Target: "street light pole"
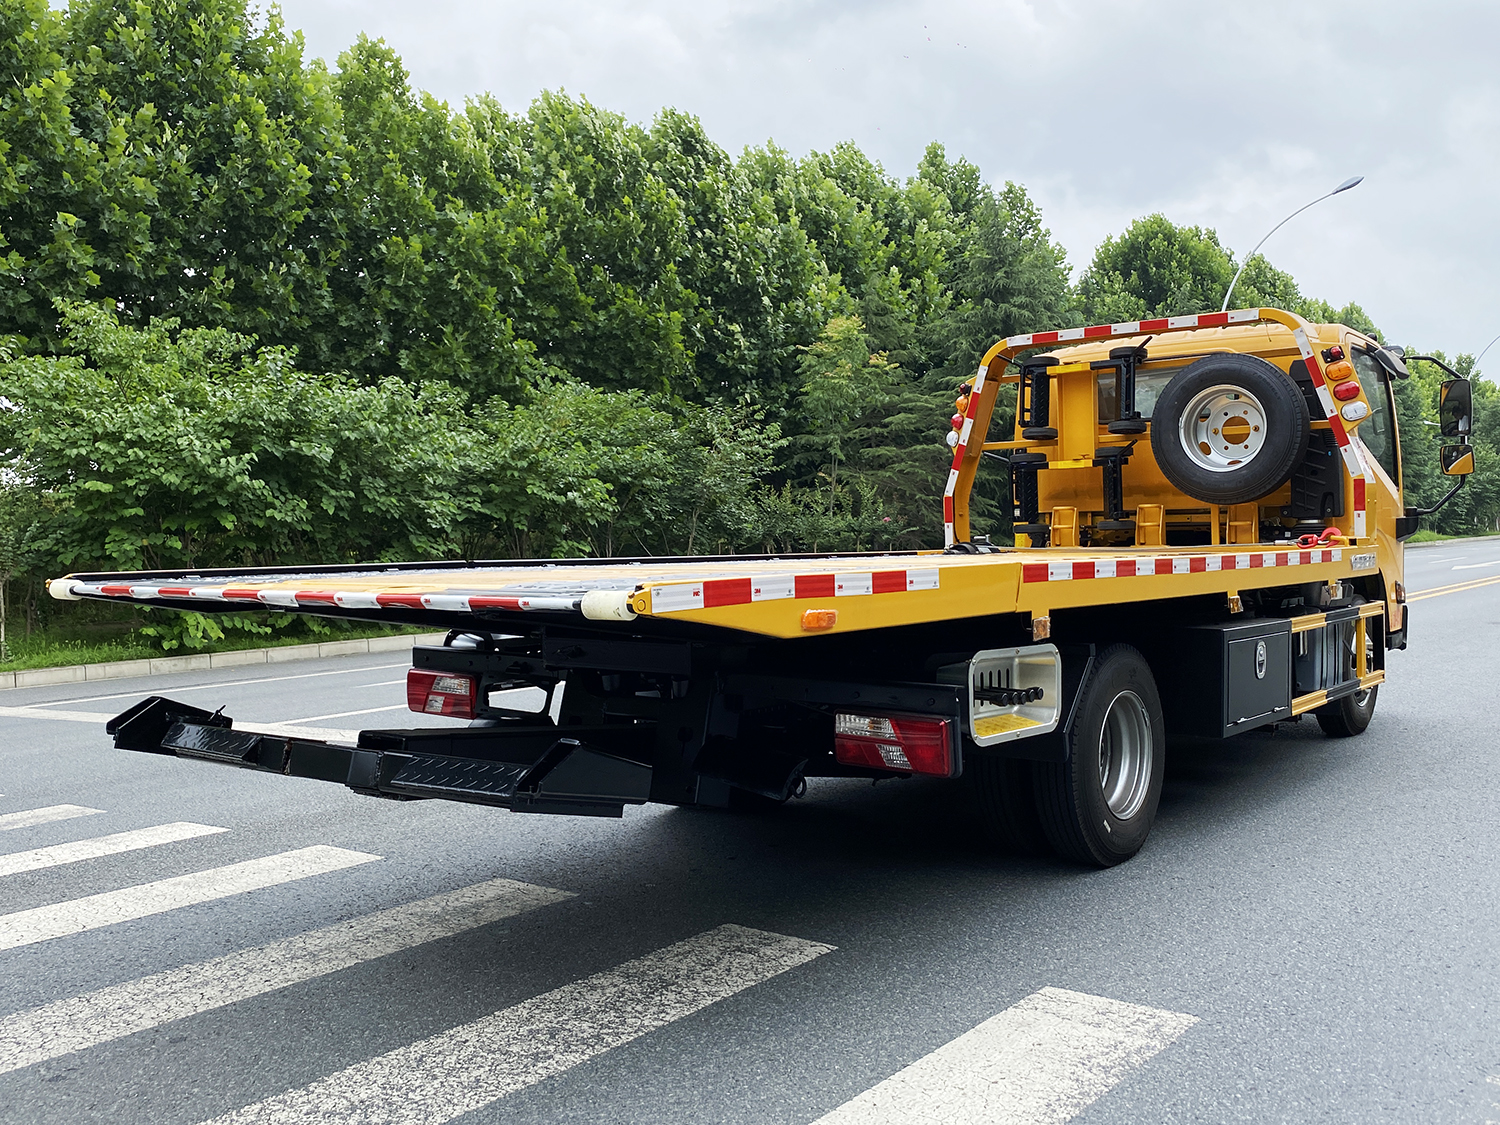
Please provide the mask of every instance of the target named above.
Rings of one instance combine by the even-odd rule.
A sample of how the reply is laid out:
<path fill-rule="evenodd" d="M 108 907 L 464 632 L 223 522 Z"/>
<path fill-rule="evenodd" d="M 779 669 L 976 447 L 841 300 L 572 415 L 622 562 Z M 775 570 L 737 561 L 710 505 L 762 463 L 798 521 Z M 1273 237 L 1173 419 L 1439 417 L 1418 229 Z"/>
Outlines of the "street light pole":
<path fill-rule="evenodd" d="M 1353 188 L 1362 182 L 1363 176 L 1356 176 L 1348 179 L 1331 191 L 1311 201 L 1290 214 L 1270 230 L 1255 246 L 1236 272 L 1226 293 L 1221 311 L 1226 311 L 1236 283 L 1250 261 L 1258 252 L 1261 246 L 1278 230 L 1290 220 L 1317 203 L 1332 196 Z"/>
<path fill-rule="evenodd" d="M 1500 335 L 1497 336 L 1491 340 L 1479 354 L 1474 361 L 1474 368 L 1477 368 L 1478 363 L 1482 359 L 1484 354 L 1498 341 L 1500 341 Z"/>

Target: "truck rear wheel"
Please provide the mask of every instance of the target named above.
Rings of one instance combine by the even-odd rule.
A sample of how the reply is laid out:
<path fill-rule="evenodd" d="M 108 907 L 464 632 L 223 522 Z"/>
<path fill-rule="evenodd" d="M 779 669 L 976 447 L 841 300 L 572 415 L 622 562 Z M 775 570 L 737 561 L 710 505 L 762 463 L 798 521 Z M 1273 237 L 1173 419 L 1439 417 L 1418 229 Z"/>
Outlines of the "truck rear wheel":
<path fill-rule="evenodd" d="M 1264 497 L 1284 484 L 1305 457 L 1311 433 L 1307 404 L 1295 382 L 1269 362 L 1251 355 L 1210 355 L 1187 366 L 1170 381 L 1154 405 L 1150 443 L 1158 466 L 1171 485 L 1200 501 L 1218 504 L 1240 504 Z"/>
<path fill-rule="evenodd" d="M 1034 768 L 1035 799 L 1043 830 L 1054 849 L 1065 858 L 1104 868 L 1131 858 L 1145 843 L 1157 811 L 1164 772 L 1164 729 L 1160 699 L 1148 664 L 1136 648 L 1121 644 L 1104 649 L 1082 685 L 1073 721 L 1065 732 L 1066 759 L 1061 763 L 1037 764 Z"/>

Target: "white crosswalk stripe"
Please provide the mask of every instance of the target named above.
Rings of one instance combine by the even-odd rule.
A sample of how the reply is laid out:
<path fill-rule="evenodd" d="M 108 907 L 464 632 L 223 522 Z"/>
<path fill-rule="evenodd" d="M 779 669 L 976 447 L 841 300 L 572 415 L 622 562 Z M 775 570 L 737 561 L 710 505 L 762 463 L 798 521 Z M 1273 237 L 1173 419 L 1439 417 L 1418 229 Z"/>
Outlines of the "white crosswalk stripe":
<path fill-rule="evenodd" d="M 271 856 L 17 912 L 0 916 L 0 950 L 15 948 L 236 895 L 377 860 L 379 856 L 325 845 L 316 845 Z"/>
<path fill-rule="evenodd" d="M 80 817 L 100 814 L 103 810 L 68 804 L 62 804 L 0 815 L 0 831 L 25 828 Z"/>
<path fill-rule="evenodd" d="M 254 948 L 116 985 L 0 1019 L 0 1073 L 4 1073 L 274 991 L 574 897 L 571 892 L 497 878 Z"/>
<path fill-rule="evenodd" d="M 336 1121 L 343 1125 L 439 1125 L 513 1092 L 535 1084 L 831 951 L 832 946 L 729 924 L 451 1030 L 350 1067 L 321 1080 L 217 1118 L 214 1125 L 282 1125 Z"/>
<path fill-rule="evenodd" d="M 926 1122 L 956 1125 L 1063 1125 L 1119 1083 L 1128 1073 L 1162 1051 L 1199 1020 L 1195 1017 L 1050 987 L 1034 993 L 817 1120 L 814 1125 L 913 1125 Z"/>
<path fill-rule="evenodd" d="M 64 843 L 0 856 L 0 877 L 52 867 L 93 858 L 102 857 L 225 832 L 228 829 L 187 822 L 175 822 L 169 824 L 122 832 L 86 840 Z"/>

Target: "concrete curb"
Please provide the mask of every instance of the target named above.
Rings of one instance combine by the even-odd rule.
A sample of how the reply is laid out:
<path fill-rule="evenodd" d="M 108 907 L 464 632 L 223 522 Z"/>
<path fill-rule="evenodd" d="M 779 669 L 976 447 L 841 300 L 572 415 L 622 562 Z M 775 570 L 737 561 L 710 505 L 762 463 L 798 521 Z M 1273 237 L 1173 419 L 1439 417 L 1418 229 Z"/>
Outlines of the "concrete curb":
<path fill-rule="evenodd" d="M 1440 547 L 1452 547 L 1471 542 L 1500 539 L 1500 534 L 1492 534 L 1490 535 L 1461 537 L 1444 540 L 1437 540 L 1418 543 L 1409 543 L 1405 545 L 1407 550 Z"/>
<path fill-rule="evenodd" d="M 270 664 L 325 657 L 406 650 L 417 644 L 441 644 L 448 634 L 439 632 L 240 650 L 227 652 L 44 668 L 0 673 L 0 689 L 44 686 L 171 674 L 231 667 Z"/>

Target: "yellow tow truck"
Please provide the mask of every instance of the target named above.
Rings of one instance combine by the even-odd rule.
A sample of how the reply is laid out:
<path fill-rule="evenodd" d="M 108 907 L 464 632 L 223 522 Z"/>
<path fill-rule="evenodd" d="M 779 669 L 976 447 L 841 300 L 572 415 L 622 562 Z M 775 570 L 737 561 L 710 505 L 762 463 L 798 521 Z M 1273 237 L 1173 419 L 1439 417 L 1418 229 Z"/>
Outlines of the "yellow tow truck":
<path fill-rule="evenodd" d="M 353 745 L 249 730 L 216 712 L 152 695 L 109 723 L 116 746 L 335 782 L 387 799 L 447 798 L 523 811 L 618 816 L 629 803 L 727 805 L 737 791 L 785 801 L 814 777 L 970 777 L 996 838 L 1014 845 L 1045 844 L 1082 864 L 1118 864 L 1143 846 L 1158 808 L 1167 737 L 1225 738 L 1311 714 L 1331 736 L 1359 735 L 1371 721 L 1388 650 L 1404 648 L 1408 629 L 1401 546 L 1425 513 L 1405 508 L 1392 380 L 1407 377 L 1402 354 L 1342 325 L 1314 325 L 1281 309 L 1255 308 L 1013 336 L 996 344 L 958 394 L 942 551 L 343 566 L 224 571 L 75 574 L 51 581 L 51 594 L 211 612 L 256 608 L 449 628 L 446 644 L 415 648 L 406 688 L 410 709 L 469 723 L 361 732 Z M 979 471 L 1007 463 L 1016 545 L 995 545 L 970 528 L 970 493 Z M 1442 471 L 1459 479 L 1472 470 L 1470 385 L 1455 374 L 1442 388 Z M 991 441 L 991 417 L 1006 387 L 1014 386 L 1014 428 Z"/>

